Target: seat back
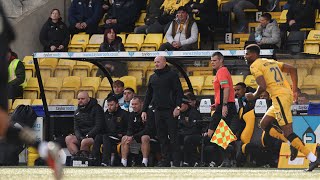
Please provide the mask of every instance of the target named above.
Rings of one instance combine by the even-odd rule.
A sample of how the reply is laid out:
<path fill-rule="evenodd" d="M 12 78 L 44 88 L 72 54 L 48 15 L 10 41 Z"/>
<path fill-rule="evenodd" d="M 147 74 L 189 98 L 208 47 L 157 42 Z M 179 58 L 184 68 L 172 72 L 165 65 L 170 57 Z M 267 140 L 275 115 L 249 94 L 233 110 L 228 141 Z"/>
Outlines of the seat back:
<path fill-rule="evenodd" d="M 93 34 L 90 39 L 89 42 L 89 44 L 95 44 L 99 45 L 103 42 L 104 38 L 104 34 Z"/>
<path fill-rule="evenodd" d="M 76 88 L 78 89 L 80 87 L 81 83 L 81 78 L 77 76 L 68 76 L 70 77 L 65 77 L 63 80 L 62 88 L 63 87 L 72 88 Z"/>
<path fill-rule="evenodd" d="M 137 82 L 136 77 L 132 76 L 124 76 L 119 79 L 123 82 L 124 82 L 125 89 L 127 87 L 131 87 L 137 94 Z"/>
<path fill-rule="evenodd" d="M 126 34 L 117 34 L 117 36 L 118 36 L 122 39 L 122 43 L 125 44 L 126 40 Z"/>
<path fill-rule="evenodd" d="M 71 40 L 71 43 L 69 44 L 76 45 L 81 45 L 88 44 L 89 42 L 89 34 L 77 34 L 73 35 L 73 36 Z"/>
<path fill-rule="evenodd" d="M 97 90 L 100 84 L 100 77 L 85 77 L 83 78 L 82 79 L 82 83 L 81 87 L 93 87 L 95 92 L 96 90 L 97 92 Z"/>
<path fill-rule="evenodd" d="M 56 105 L 68 105 L 68 99 L 52 99 L 50 103 L 50 105 L 53 105 L 51 106 Z"/>

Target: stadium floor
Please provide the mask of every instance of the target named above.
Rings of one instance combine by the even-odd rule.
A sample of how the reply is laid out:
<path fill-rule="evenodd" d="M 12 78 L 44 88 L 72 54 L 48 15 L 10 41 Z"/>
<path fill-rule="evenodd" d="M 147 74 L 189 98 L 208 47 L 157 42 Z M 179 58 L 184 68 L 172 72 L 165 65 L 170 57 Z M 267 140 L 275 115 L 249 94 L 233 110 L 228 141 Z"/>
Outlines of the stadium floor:
<path fill-rule="evenodd" d="M 240 168 L 242 169 L 234 168 L 229 169 L 207 168 L 194 168 L 190 169 L 186 168 L 124 168 L 64 168 L 64 179 L 79 179 L 83 180 L 88 179 L 95 179 L 130 180 L 142 179 L 163 180 L 173 180 L 180 179 L 189 180 L 197 179 L 201 180 L 216 179 L 284 179 L 320 179 L 320 168 L 312 172 L 305 172 L 301 169 L 264 169 L 248 169 Z M 0 168 L 0 179 L 3 180 L 11 179 L 15 180 L 40 179 L 54 179 L 51 170 L 47 168 L 38 167 L 34 168 L 20 167 L 10 167 L 8 168 Z"/>

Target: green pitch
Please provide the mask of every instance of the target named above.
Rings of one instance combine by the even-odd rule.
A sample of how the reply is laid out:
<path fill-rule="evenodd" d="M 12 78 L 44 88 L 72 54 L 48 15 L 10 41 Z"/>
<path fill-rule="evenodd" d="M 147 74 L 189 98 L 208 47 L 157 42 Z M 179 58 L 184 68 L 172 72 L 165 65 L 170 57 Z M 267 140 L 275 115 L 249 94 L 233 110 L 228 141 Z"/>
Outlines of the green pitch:
<path fill-rule="evenodd" d="M 81 180 L 90 179 L 94 180 L 101 179 L 124 180 L 143 180 L 147 179 L 158 180 L 173 180 L 177 179 L 190 180 L 196 179 L 200 180 L 217 179 L 242 179 L 246 180 L 251 179 L 315 179 L 320 179 L 320 168 L 312 172 L 305 172 L 300 169 L 280 169 L 246 169 L 242 168 L 240 169 L 232 168 L 228 169 L 208 168 L 168 168 L 166 169 L 158 168 L 104 168 L 96 167 L 98 168 L 64 168 L 64 179 L 68 179 Z M 46 179 L 54 179 L 51 170 L 47 168 L 39 168 L 13 167 L 11 168 L 0 168 L 0 179 L 6 180 L 11 179 L 9 180 Z"/>

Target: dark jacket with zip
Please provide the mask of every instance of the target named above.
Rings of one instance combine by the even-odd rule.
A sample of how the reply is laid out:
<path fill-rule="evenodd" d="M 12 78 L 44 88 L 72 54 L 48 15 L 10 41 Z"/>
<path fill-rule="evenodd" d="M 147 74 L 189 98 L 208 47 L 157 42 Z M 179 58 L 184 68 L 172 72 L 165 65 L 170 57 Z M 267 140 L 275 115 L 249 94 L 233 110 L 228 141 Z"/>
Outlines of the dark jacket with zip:
<path fill-rule="evenodd" d="M 129 112 L 125 111 L 119 107 L 117 110 L 117 111 L 111 113 L 107 111 L 105 113 L 105 120 L 106 128 L 105 133 L 111 136 L 121 139 L 122 136 L 126 135 L 128 126 L 128 113 Z"/>
<path fill-rule="evenodd" d="M 178 117 L 178 134 L 183 135 L 200 135 L 202 131 L 202 125 L 197 121 L 201 121 L 201 115 L 199 111 L 195 108 L 194 107 L 190 107 L 187 111 L 183 112 L 182 111 Z"/>
<path fill-rule="evenodd" d="M 149 135 L 151 138 L 154 134 L 154 128 L 155 124 L 154 123 L 154 119 L 152 118 L 152 114 L 149 113 L 150 109 L 147 116 L 148 118 L 146 122 L 143 122 L 141 117 L 141 113 L 135 112 L 131 112 L 129 115 L 129 120 L 127 134 L 129 136 L 133 136 L 133 138 L 139 141 L 138 138 L 142 138 L 140 137 L 144 135 Z"/>

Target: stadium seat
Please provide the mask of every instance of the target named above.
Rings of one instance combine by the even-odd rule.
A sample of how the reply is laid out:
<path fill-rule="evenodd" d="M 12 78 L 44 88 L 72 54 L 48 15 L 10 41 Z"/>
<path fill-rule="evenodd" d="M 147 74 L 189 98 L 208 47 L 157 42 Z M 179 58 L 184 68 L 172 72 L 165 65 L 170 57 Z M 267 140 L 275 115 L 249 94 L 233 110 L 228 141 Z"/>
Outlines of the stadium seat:
<path fill-rule="evenodd" d="M 242 43 L 242 42 L 238 44 L 218 44 L 218 49 L 221 50 L 243 50 L 245 45 L 245 43 Z"/>
<path fill-rule="evenodd" d="M 90 77 L 96 77 L 97 72 L 99 68 L 97 67 L 99 66 L 93 65 L 90 73 Z"/>
<path fill-rule="evenodd" d="M 13 104 L 12 99 L 8 99 L 8 111 L 11 112 L 12 108 L 12 102 Z"/>
<path fill-rule="evenodd" d="M 135 23 L 136 28 L 138 26 L 146 25 L 145 24 L 144 20 L 146 16 L 146 15 L 145 11 L 144 13 L 141 13 L 138 19 Z"/>
<path fill-rule="evenodd" d="M 32 103 L 33 107 L 35 105 L 43 105 L 43 103 L 42 99 L 34 99 Z M 49 99 L 46 100 L 48 105 L 49 105 L 51 100 Z"/>
<path fill-rule="evenodd" d="M 205 79 L 204 84 L 202 88 L 201 95 L 214 95 L 214 92 L 213 81 L 215 77 L 216 76 L 207 76 Z"/>
<path fill-rule="evenodd" d="M 72 38 L 70 43 L 68 47 L 68 51 L 71 52 L 81 52 L 85 51 L 87 45 L 89 41 L 89 34 L 74 34 Z"/>
<path fill-rule="evenodd" d="M 33 77 L 31 78 L 27 81 L 27 85 L 24 89 L 23 91 L 23 95 L 24 99 L 36 99 L 38 98 L 40 94 L 38 80 L 38 79 Z"/>
<path fill-rule="evenodd" d="M 93 64 L 89 62 L 83 61 L 77 61 L 76 65 L 73 68 L 73 76 L 86 77 L 88 77 L 90 74 L 91 70 L 93 66 Z"/>
<path fill-rule="evenodd" d="M 78 106 L 78 99 L 70 99 L 69 103 L 67 104 L 69 105 Z"/>
<path fill-rule="evenodd" d="M 249 22 L 248 25 L 249 33 L 255 33 L 256 29 L 260 24 L 259 22 Z"/>
<path fill-rule="evenodd" d="M 194 94 L 199 95 L 201 91 L 204 84 L 205 78 L 205 76 L 189 76 L 189 78 L 193 87 L 194 91 L 195 91 Z"/>
<path fill-rule="evenodd" d="M 311 71 L 311 75 L 315 75 L 320 76 L 320 64 L 316 64 L 312 67 Z"/>
<path fill-rule="evenodd" d="M 101 44 L 104 40 L 104 34 L 93 34 L 90 39 L 89 42 L 89 43 L 86 47 L 86 52 L 98 52 Z"/>
<path fill-rule="evenodd" d="M 301 84 L 302 86 L 303 80 L 307 75 L 309 75 L 309 69 L 308 65 L 298 65 L 300 66 L 295 65 L 297 66 L 298 80 L 298 85 L 300 88 Z"/>
<path fill-rule="evenodd" d="M 20 105 L 31 105 L 32 100 L 30 99 L 16 99 L 13 103 L 12 107 L 11 112 L 15 110 L 15 108 L 19 106 Z"/>
<path fill-rule="evenodd" d="M 280 18 L 278 22 L 279 24 L 283 24 L 287 22 L 287 17 L 286 17 L 288 10 L 283 10 L 281 13 Z"/>
<path fill-rule="evenodd" d="M 77 76 L 68 76 L 70 77 L 66 77 L 63 79 L 63 83 L 59 93 L 59 98 L 64 99 L 72 99 L 76 98 L 78 90 L 81 84 L 81 78 Z"/>
<path fill-rule="evenodd" d="M 136 80 L 137 86 L 142 86 L 142 85 L 144 81 L 144 70 L 141 68 L 128 68 L 128 76 L 132 76 L 136 77 Z"/>
<path fill-rule="evenodd" d="M 50 103 L 51 106 L 64 105 L 68 105 L 68 99 L 52 99 Z"/>
<path fill-rule="evenodd" d="M 126 40 L 126 34 L 117 34 L 117 36 L 118 36 L 122 39 L 122 43 L 125 44 Z"/>
<path fill-rule="evenodd" d="M 82 78 L 81 88 L 80 86 L 79 91 L 87 91 L 90 97 L 95 97 L 96 93 L 96 90 L 97 92 L 99 85 L 100 87 L 100 77 L 86 77 Z"/>
<path fill-rule="evenodd" d="M 61 77 L 52 77 L 48 79 L 47 80 L 44 86 L 44 90 L 45 92 L 46 98 L 50 99 L 54 99 L 58 98 L 58 95 L 60 91 L 60 89 L 62 86 L 63 78 Z"/>
<path fill-rule="evenodd" d="M 145 34 L 129 34 L 127 38 L 126 39 L 126 43 L 124 45 L 126 51 L 139 51 L 141 47 L 141 46 L 144 41 Z"/>
<path fill-rule="evenodd" d="M 132 76 L 124 76 L 119 79 L 124 83 L 125 88 L 130 87 L 137 93 L 137 82 L 136 77 Z"/>
<path fill-rule="evenodd" d="M 231 76 L 233 83 L 233 85 L 235 85 L 240 82 L 243 82 L 244 80 L 244 79 L 243 75 L 233 75 Z"/>
<path fill-rule="evenodd" d="M 147 34 L 145 39 L 141 46 L 141 51 L 157 51 L 159 48 L 163 40 L 163 34 L 155 34 L 149 33 L 151 34 Z"/>
<path fill-rule="evenodd" d="M 309 75 L 307 76 L 303 79 L 303 82 L 301 88 L 300 88 L 302 92 L 312 95 L 314 95 L 318 93 L 316 92 L 320 92 L 320 91 L 317 90 L 320 90 L 320 80 L 319 76 Z"/>
<path fill-rule="evenodd" d="M 272 18 L 273 19 L 274 19 L 278 22 L 280 20 L 281 14 L 283 12 L 267 12 L 271 14 Z"/>
<path fill-rule="evenodd" d="M 39 66 L 42 79 L 46 80 L 48 78 L 53 76 L 54 72 L 55 69 L 58 63 L 58 59 L 56 58 L 42 58 L 44 59 L 39 59 Z"/>
<path fill-rule="evenodd" d="M 99 85 L 96 95 L 97 100 L 98 98 L 102 98 L 102 99 L 106 98 L 108 94 L 112 91 L 111 85 L 106 77 L 101 81 L 100 87 Z M 117 78 L 113 79 L 113 81 L 117 80 L 115 79 Z"/>
<path fill-rule="evenodd" d="M 28 80 L 30 77 L 34 77 L 35 71 L 34 63 L 33 60 L 33 56 L 25 56 L 23 60 L 24 65 L 25 67 L 26 79 Z"/>
<path fill-rule="evenodd" d="M 198 76 L 205 76 L 212 75 L 213 73 L 212 67 L 187 67 L 186 70 L 189 75 Z"/>
<path fill-rule="evenodd" d="M 97 99 L 99 105 L 102 107 L 104 102 L 104 99 Z"/>
<path fill-rule="evenodd" d="M 73 68 L 77 61 L 74 60 L 60 59 L 57 66 L 56 67 L 54 74 L 55 77 L 63 77 L 63 78 L 71 75 L 72 73 Z"/>
<path fill-rule="evenodd" d="M 244 81 L 244 83 L 248 86 L 252 87 L 253 88 L 257 88 L 258 86 L 255 79 L 253 75 L 247 75 Z"/>
<path fill-rule="evenodd" d="M 319 52 L 320 35 L 320 30 L 311 30 L 308 35 L 307 39 L 304 42 L 304 53 L 313 54 L 318 54 Z"/>

